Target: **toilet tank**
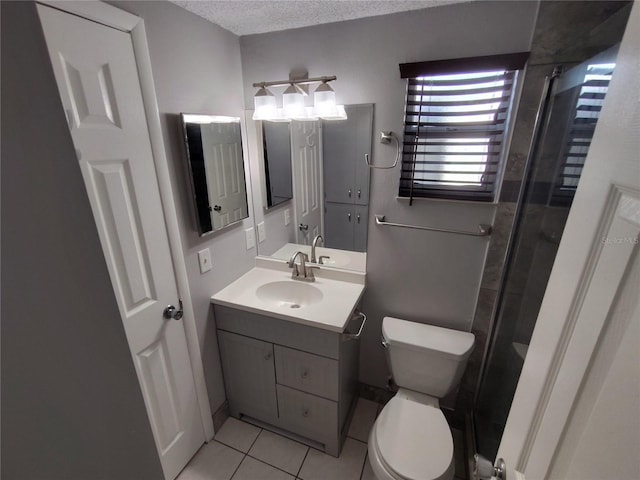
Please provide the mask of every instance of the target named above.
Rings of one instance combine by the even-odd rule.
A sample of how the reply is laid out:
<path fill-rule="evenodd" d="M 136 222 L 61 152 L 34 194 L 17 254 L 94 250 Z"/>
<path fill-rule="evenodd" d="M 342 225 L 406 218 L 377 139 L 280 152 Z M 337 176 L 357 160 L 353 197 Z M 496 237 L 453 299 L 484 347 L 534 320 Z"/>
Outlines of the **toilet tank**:
<path fill-rule="evenodd" d="M 464 371 L 467 360 L 473 348 L 475 338 L 473 334 L 385 316 L 382 326 L 382 334 L 388 361 L 395 383 L 400 387 L 439 398 L 443 397 L 456 387 Z"/>

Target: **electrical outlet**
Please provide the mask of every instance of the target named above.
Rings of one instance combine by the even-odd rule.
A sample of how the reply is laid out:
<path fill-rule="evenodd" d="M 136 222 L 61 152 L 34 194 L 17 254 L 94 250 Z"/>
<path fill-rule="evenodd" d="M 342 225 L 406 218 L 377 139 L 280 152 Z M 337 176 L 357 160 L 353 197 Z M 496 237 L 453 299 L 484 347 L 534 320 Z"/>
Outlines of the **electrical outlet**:
<path fill-rule="evenodd" d="M 253 228 L 249 228 L 245 230 L 246 242 L 246 249 L 249 250 L 253 248 L 255 248 L 255 239 L 254 230 Z"/>
<path fill-rule="evenodd" d="M 209 247 L 198 252 L 198 258 L 200 270 L 200 273 L 203 274 L 211 270 L 212 266 L 211 257 Z"/>
<path fill-rule="evenodd" d="M 287 226 L 289 225 L 291 220 L 290 217 L 290 209 L 285 209 L 284 212 L 284 222 L 285 226 Z"/>
<path fill-rule="evenodd" d="M 264 242 L 265 238 L 266 238 L 265 225 L 264 221 L 257 225 L 258 233 L 258 242 L 260 243 Z"/>

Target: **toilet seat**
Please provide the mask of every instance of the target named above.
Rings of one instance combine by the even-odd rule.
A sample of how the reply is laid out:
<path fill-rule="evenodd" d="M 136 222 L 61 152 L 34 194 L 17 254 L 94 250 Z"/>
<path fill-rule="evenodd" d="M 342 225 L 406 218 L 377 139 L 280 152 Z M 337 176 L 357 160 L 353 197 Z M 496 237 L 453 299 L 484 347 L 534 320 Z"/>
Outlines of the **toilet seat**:
<path fill-rule="evenodd" d="M 454 474 L 453 453 L 453 441 L 450 429 L 440 409 L 396 396 L 382 410 L 372 429 L 370 443 L 371 462 L 377 475 L 391 479 L 410 480 L 451 480 Z"/>

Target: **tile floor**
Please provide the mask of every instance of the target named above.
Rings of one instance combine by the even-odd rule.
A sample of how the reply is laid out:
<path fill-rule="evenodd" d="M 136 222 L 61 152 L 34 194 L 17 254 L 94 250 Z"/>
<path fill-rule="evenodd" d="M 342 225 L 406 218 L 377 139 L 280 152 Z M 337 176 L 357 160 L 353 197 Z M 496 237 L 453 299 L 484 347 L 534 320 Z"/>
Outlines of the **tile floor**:
<path fill-rule="evenodd" d="M 366 399 L 359 398 L 345 443 L 339 459 L 282 436 L 230 417 L 215 436 L 214 440 L 203 446 L 180 474 L 176 480 L 376 480 L 367 459 L 367 441 L 369 432 L 382 406 Z M 456 480 L 464 479 L 463 437 L 462 432 L 454 430 L 453 435 L 456 454 Z"/>

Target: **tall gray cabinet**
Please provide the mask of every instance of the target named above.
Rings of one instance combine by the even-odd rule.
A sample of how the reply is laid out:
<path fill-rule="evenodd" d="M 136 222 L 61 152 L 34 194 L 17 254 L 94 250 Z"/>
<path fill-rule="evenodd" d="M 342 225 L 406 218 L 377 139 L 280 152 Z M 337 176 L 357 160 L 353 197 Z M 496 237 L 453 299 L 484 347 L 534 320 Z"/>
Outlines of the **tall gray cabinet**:
<path fill-rule="evenodd" d="M 345 105 L 348 120 L 344 121 L 324 121 L 323 126 L 323 155 L 325 206 L 325 246 L 329 247 L 354 251 L 366 251 L 370 172 L 365 160 L 365 155 L 371 156 L 373 117 L 373 104 Z"/>

